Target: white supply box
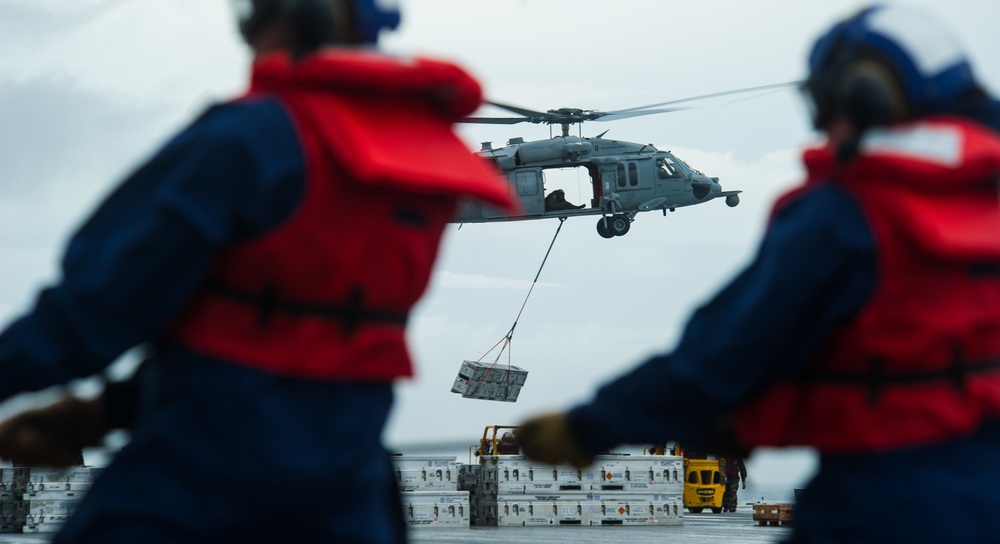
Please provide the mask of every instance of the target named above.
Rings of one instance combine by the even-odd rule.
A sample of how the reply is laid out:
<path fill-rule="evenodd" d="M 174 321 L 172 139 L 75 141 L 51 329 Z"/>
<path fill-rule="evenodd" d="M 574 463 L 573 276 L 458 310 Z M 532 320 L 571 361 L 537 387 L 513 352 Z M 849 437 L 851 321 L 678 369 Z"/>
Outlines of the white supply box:
<path fill-rule="evenodd" d="M 470 491 L 478 489 L 482 467 L 477 464 L 459 464 L 458 490 Z"/>
<path fill-rule="evenodd" d="M 586 492 L 604 492 L 613 491 L 661 494 L 678 494 L 683 492 L 683 476 L 681 457 L 660 456 L 600 455 L 596 459 L 593 467 L 580 470 L 564 466 L 553 466 L 527 460 L 522 456 L 491 456 L 482 458 L 481 491 L 488 493 Z"/>
<path fill-rule="evenodd" d="M 397 483 L 402 491 L 407 491 L 458 490 L 459 465 L 454 457 L 430 456 L 393 456 Z"/>
<path fill-rule="evenodd" d="M 402 504 L 404 515 L 410 527 L 470 527 L 470 511 L 469 492 L 463 491 L 406 491 L 401 493 Z"/>
<path fill-rule="evenodd" d="M 35 516 L 27 516 L 23 530 L 26 533 L 44 533 L 57 532 L 67 520 L 70 517 L 67 515 L 39 515 Z"/>
<path fill-rule="evenodd" d="M 459 394 L 466 398 L 515 402 L 522 388 L 526 381 L 527 371 L 519 367 L 502 364 L 490 364 L 474 361 L 464 361 L 450 391 Z"/>
<path fill-rule="evenodd" d="M 29 533 L 57 533 L 62 527 L 64 523 L 62 522 L 43 522 L 39 523 L 35 523 L 31 525 L 26 525 L 18 532 Z"/>
<path fill-rule="evenodd" d="M 683 525 L 683 501 L 681 496 L 677 495 L 665 500 L 655 501 L 651 499 L 635 500 L 606 500 L 581 503 L 585 523 L 589 525 Z"/>
<path fill-rule="evenodd" d="M 27 478 L 27 482 L 39 484 L 46 484 L 62 482 L 78 483 L 88 483 L 92 482 L 100 472 L 102 468 L 85 466 L 62 469 L 31 467 Z"/>
<path fill-rule="evenodd" d="M 585 524 L 582 506 L 580 501 L 564 501 L 544 500 L 538 501 L 516 500 L 514 501 L 498 501 L 496 510 L 497 526 L 535 526 L 558 525 L 581 525 Z"/>
<path fill-rule="evenodd" d="M 496 509 L 497 526 L 588 525 L 683 525 L 683 502 L 680 495 L 660 496 L 658 501 L 651 496 L 628 500 L 562 500 L 548 500 L 544 497 L 538 500 L 513 499 L 509 496 L 498 499 Z"/>
<path fill-rule="evenodd" d="M 19 510 L 24 514 L 28 516 L 44 516 L 48 515 L 67 516 L 73 513 L 81 500 L 50 499 L 44 500 L 29 500 L 21 501 L 18 505 Z"/>
<path fill-rule="evenodd" d="M 23 518 L 21 517 L 10 514 L 0 514 L 0 533 L 18 533 L 22 531 L 23 523 Z"/>
<path fill-rule="evenodd" d="M 38 483 L 29 483 L 22 497 L 24 501 L 41 500 L 81 500 L 91 487 L 92 483 L 72 482 L 57 482 L 48 484 Z"/>

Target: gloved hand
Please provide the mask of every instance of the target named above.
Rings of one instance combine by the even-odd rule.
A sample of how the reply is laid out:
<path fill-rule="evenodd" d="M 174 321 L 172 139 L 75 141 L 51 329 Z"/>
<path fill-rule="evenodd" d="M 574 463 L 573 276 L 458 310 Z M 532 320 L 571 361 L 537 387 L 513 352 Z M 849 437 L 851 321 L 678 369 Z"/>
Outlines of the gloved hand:
<path fill-rule="evenodd" d="M 569 427 L 564 413 L 554 413 L 533 418 L 521 424 L 515 432 L 515 437 L 525 456 L 531 459 L 551 464 L 570 464 L 578 468 L 584 468 L 592 464 L 594 460 L 594 455 L 584 452 L 580 447 L 576 438 Z"/>
<path fill-rule="evenodd" d="M 742 489 L 746 490 L 746 479 L 743 479 L 742 482 Z"/>
<path fill-rule="evenodd" d="M 45 408 L 25 411 L 0 424 L 0 457 L 19 465 L 56 467 L 61 468 L 80 464 L 82 448 L 100 445 L 107 431 L 100 399 L 82 400 L 68 396 Z"/>

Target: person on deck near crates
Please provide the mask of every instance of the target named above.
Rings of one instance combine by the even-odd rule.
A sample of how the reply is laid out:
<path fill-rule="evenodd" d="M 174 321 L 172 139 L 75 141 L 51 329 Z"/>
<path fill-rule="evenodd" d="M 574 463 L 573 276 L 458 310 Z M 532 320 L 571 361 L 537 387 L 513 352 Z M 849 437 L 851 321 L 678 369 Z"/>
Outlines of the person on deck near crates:
<path fill-rule="evenodd" d="M 724 512 L 735 512 L 738 505 L 738 491 L 741 485 L 743 489 L 746 489 L 747 470 L 743 460 L 740 456 L 731 454 L 717 457 L 723 462 L 723 473 L 726 479 L 726 485 L 722 504 Z"/>
<path fill-rule="evenodd" d="M 643 444 L 672 438 L 700 450 L 741 452 L 760 446 L 809 446 L 819 451 L 819 469 L 796 505 L 792 542 L 1000 542 L 1000 474 L 981 471 L 1000 455 L 1000 108 L 975 79 L 969 61 L 954 37 L 931 17 L 912 9 L 876 6 L 835 24 L 811 49 L 804 91 L 825 142 L 804 153 L 807 182 L 778 200 L 754 261 L 691 318 L 675 350 L 652 358 L 598 390 L 594 399 L 565 412 L 538 416 L 523 423 L 516 436 L 524 454 L 536 460 L 587 466 L 601 450 L 620 443 Z"/>
<path fill-rule="evenodd" d="M 98 208 L 68 243 L 61 281 L 40 293 L 35 307 L 0 334 L 0 399 L 100 372 L 127 349 L 143 344 L 149 355 L 131 382 L 108 387 L 97 401 L 66 399 L 53 406 L 14 418 L 0 427 L 0 456 L 17 461 L 63 463 L 71 448 L 98 444 L 109 427 L 131 426 L 131 442 L 112 459 L 55 542 L 403 542 L 406 528 L 391 464 L 380 439 L 393 400 L 392 383 L 413 373 L 404 334 L 409 310 L 426 289 L 444 229 L 463 197 L 514 210 L 507 184 L 456 137 L 452 123 L 478 109 L 482 98 L 479 83 L 454 64 L 423 58 L 396 59 L 373 49 L 380 30 L 396 28 L 401 15 L 389 0 L 259 0 L 238 2 L 241 32 L 256 54 L 248 93 L 240 98 L 210 109 L 137 170 Z"/>

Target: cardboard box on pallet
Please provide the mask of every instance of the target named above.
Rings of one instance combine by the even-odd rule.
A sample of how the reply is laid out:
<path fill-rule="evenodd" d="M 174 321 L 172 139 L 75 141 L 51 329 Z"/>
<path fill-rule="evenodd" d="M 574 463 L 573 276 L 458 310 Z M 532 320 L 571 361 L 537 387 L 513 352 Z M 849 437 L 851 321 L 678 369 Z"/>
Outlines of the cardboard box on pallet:
<path fill-rule="evenodd" d="M 784 503 L 780 504 L 753 504 L 754 511 L 752 517 L 753 520 L 758 522 L 760 526 L 771 525 L 787 525 L 791 523 L 793 518 L 794 505 L 789 503 Z"/>

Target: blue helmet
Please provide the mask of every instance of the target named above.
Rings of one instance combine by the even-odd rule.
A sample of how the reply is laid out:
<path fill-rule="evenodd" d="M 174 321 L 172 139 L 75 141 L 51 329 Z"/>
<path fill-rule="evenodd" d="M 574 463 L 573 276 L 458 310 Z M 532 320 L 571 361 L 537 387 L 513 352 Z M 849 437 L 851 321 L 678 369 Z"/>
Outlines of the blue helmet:
<path fill-rule="evenodd" d="M 828 120 L 832 109 L 836 107 L 836 96 L 831 96 L 842 82 L 845 68 L 863 58 L 876 58 L 891 71 L 900 87 L 907 110 L 913 115 L 945 111 L 962 99 L 970 89 L 979 89 L 970 64 L 958 42 L 948 31 L 928 16 L 910 8 L 876 6 L 864 10 L 852 17 L 835 25 L 814 44 L 808 60 L 809 75 L 805 86 L 813 101 L 815 120 L 819 128 Z"/>
<path fill-rule="evenodd" d="M 364 42 L 376 42 L 381 30 L 386 29 L 391 30 L 397 28 L 401 20 L 399 8 L 399 0 L 352 0 L 354 12 L 354 28 L 360 40 Z"/>

